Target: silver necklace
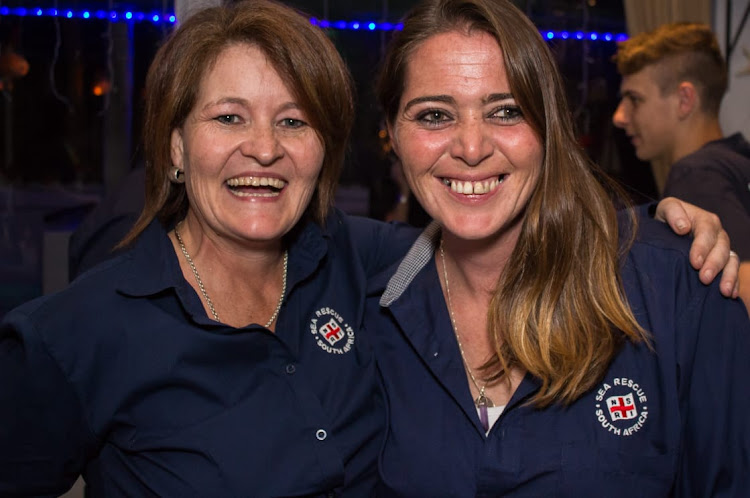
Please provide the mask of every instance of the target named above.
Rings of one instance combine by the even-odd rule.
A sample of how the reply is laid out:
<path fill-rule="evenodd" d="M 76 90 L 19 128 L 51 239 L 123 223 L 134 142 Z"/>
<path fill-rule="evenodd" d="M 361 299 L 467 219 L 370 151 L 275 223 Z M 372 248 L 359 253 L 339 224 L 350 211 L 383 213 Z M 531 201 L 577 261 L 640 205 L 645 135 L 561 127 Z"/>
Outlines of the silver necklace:
<path fill-rule="evenodd" d="M 487 382 L 480 386 L 467 361 L 465 355 L 460 338 L 453 310 L 451 295 L 444 251 L 443 246 L 443 240 L 441 237 L 440 246 L 440 252 L 445 283 L 446 292 L 448 300 L 448 308 L 454 332 L 464 366 L 473 384 L 479 392 L 478 396 L 474 401 L 475 406 L 479 409 L 480 420 L 486 432 L 489 428 L 488 407 L 495 407 L 494 402 L 484 393 L 489 383 Z"/>
<path fill-rule="evenodd" d="M 215 321 L 220 321 L 212 301 L 206 291 L 203 282 L 191 257 L 187 251 L 178 229 L 179 224 L 174 227 L 174 232 L 179 244 L 180 248 L 190 267 L 202 294 L 212 314 Z M 284 252 L 283 270 L 282 289 L 280 297 L 276 307 L 269 321 L 265 324 L 265 328 L 269 328 L 272 323 L 276 320 L 284 299 L 287 283 L 288 257 L 288 251 Z"/>

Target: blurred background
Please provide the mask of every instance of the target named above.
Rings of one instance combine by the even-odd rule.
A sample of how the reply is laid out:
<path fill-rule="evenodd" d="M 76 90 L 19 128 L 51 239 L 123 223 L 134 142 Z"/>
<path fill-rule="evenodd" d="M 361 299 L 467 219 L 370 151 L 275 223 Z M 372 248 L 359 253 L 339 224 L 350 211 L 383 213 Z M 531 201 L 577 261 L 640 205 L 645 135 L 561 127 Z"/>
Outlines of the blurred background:
<path fill-rule="evenodd" d="M 51 0 L 0 0 L 0 315 L 28 299 L 60 288 L 68 282 L 68 237 L 103 198 L 117 190 L 132 169 L 141 166 L 141 110 L 145 72 L 157 48 L 179 20 L 201 5 L 216 4 L 219 0 L 141 0 L 119 1 Z M 712 23 L 730 61 L 730 92 L 723 104 L 722 119 L 725 135 L 740 130 L 750 137 L 750 34 L 746 26 L 749 0 L 515 0 L 546 36 L 563 72 L 580 142 L 602 168 L 621 180 L 637 203 L 657 197 L 649 165 L 636 160 L 622 132 L 611 125 L 610 117 L 618 102 L 619 77 L 611 60 L 618 39 L 665 22 L 688 20 Z M 379 110 L 373 98 L 373 82 L 382 53 L 400 18 L 415 2 L 408 0 L 286 0 L 289 4 L 307 13 L 336 44 L 351 69 L 358 89 L 358 116 L 336 203 L 350 213 L 385 218 L 399 195 L 391 176 L 391 158 Z"/>

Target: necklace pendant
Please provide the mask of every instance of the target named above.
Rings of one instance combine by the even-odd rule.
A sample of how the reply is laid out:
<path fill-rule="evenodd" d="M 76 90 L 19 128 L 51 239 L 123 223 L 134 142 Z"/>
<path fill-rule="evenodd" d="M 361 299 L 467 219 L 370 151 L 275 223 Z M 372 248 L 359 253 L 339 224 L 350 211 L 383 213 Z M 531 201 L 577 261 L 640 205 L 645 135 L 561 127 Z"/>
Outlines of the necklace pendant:
<path fill-rule="evenodd" d="M 479 394 L 479 395 L 474 401 L 477 408 L 482 408 L 493 407 L 495 406 L 492 400 L 482 393 Z"/>
<path fill-rule="evenodd" d="M 489 430 L 489 420 L 488 407 L 494 406 L 491 400 L 484 395 L 485 394 L 480 394 L 478 398 L 475 401 L 475 405 L 477 406 L 479 414 L 480 422 L 486 434 Z"/>

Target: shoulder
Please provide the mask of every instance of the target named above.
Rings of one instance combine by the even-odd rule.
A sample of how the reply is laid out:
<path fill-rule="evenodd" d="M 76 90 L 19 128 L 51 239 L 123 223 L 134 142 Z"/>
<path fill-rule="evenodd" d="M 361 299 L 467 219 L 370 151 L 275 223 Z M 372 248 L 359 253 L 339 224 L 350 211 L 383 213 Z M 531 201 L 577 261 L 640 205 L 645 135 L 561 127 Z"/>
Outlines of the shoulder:
<path fill-rule="evenodd" d="M 162 284 L 166 263 L 161 252 L 163 244 L 164 230 L 156 224 L 149 227 L 136 242 L 134 246 L 84 272 L 65 288 L 55 293 L 40 297 L 23 304 L 8 313 L 5 318 L 6 323 L 23 328 L 30 327 L 38 329 L 40 334 L 58 338 L 67 336 L 63 341 L 73 342 L 74 337 L 82 337 L 97 328 L 104 330 L 110 329 L 117 317 L 127 313 L 127 302 L 132 294 L 124 291 L 135 285 L 144 291 L 139 294 L 144 295 L 157 283 Z M 149 261 L 150 267 L 142 267 L 142 261 Z"/>
<path fill-rule="evenodd" d="M 690 246 L 692 239 L 687 236 L 680 236 L 674 233 L 665 223 L 646 217 L 640 217 L 638 221 L 637 231 L 632 244 L 627 251 L 623 272 L 634 271 L 650 272 L 654 275 L 663 274 L 668 271 L 693 271 L 697 281 L 697 273 L 692 270 L 689 261 Z"/>
<path fill-rule="evenodd" d="M 623 286 L 632 310 L 642 325 L 649 330 L 697 330 L 698 324 L 703 323 L 712 316 L 731 314 L 739 320 L 746 319 L 746 311 L 734 300 L 725 298 L 720 294 L 718 277 L 707 286 L 698 279 L 698 272 L 690 264 L 689 255 L 692 238 L 675 235 L 666 224 L 650 219 L 640 219 L 635 239 L 624 258 L 621 270 Z"/>
<path fill-rule="evenodd" d="M 670 169 L 670 173 L 674 171 L 682 174 L 699 169 L 720 171 L 731 170 L 738 170 L 750 173 L 750 145 L 740 133 L 728 137 L 710 142 L 691 154 L 684 157 L 675 162 Z"/>
<path fill-rule="evenodd" d="M 367 217 L 351 215 L 344 213 L 337 209 L 333 209 L 327 220 L 327 226 L 330 226 L 333 233 L 344 228 L 355 240 L 368 242 L 377 241 L 386 241 L 390 243 L 407 244 L 407 248 L 416 238 L 420 232 L 420 230 L 407 224 L 398 222 L 386 222 Z"/>
<path fill-rule="evenodd" d="M 73 328 L 75 323 L 79 324 L 88 317 L 104 317 L 117 300 L 117 284 L 127 275 L 131 257 L 126 253 L 100 264 L 83 274 L 65 288 L 55 293 L 37 298 L 21 305 L 8 313 L 6 321 L 20 320 L 29 322 L 44 330 L 50 328 L 59 329 L 65 327 L 68 321 Z"/>
<path fill-rule="evenodd" d="M 344 214 L 340 211 L 334 209 L 326 221 L 326 229 L 330 231 L 332 237 L 339 242 L 345 242 L 360 258 L 365 268 L 367 275 L 372 275 L 402 258 L 421 231 L 404 223 L 388 223 L 369 218 Z"/>

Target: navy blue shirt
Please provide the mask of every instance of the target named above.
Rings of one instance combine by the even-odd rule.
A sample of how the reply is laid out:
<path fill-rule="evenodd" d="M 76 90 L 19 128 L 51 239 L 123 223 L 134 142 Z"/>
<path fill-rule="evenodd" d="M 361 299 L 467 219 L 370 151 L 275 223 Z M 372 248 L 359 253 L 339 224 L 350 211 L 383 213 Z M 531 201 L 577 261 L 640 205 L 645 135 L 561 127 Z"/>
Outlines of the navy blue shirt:
<path fill-rule="evenodd" d="M 368 496 L 376 479 L 375 458 L 381 442 L 384 412 L 376 380 L 371 338 L 362 329 L 365 277 L 404 253 L 415 232 L 362 219 L 354 220 L 334 211 L 324 229 L 310 222 L 296 237 L 289 249 L 288 290 L 274 333 L 257 324 L 237 329 L 209 320 L 197 294 L 184 278 L 172 246 L 163 228 L 153 222 L 130 251 L 87 272 L 61 293 L 29 302 L 6 315 L 0 331 L 0 496 L 56 496 L 67 490 L 82 472 L 90 496 L 167 497 Z"/>
<path fill-rule="evenodd" d="M 485 435 L 474 405 L 433 256 L 411 282 L 402 273 L 390 307 L 381 307 L 379 301 L 392 270 L 371 282 L 366 315 L 367 327 L 376 330 L 376 355 L 385 390 L 388 413 L 386 440 L 378 462 L 383 483 L 378 496 L 390 497 L 639 497 L 747 497 L 750 489 L 750 321 L 742 303 L 721 297 L 717 282 L 704 287 L 688 262 L 688 241 L 679 239 L 663 224 L 642 218 L 639 239 L 628 253 L 622 272 L 627 297 L 638 322 L 652 334 L 653 351 L 644 344 L 626 343 L 595 388 L 570 405 L 538 409 L 525 403 L 539 388 L 539 381 L 527 374 L 489 434 Z"/>

